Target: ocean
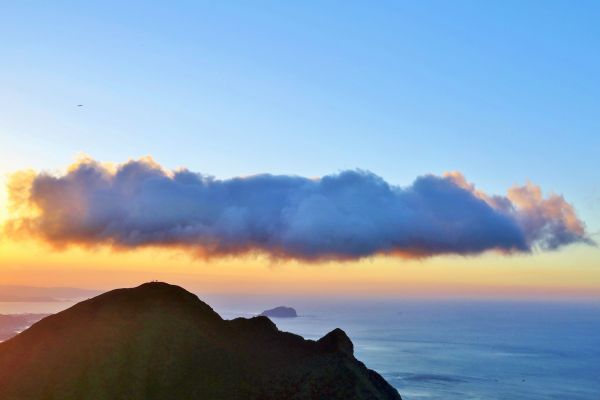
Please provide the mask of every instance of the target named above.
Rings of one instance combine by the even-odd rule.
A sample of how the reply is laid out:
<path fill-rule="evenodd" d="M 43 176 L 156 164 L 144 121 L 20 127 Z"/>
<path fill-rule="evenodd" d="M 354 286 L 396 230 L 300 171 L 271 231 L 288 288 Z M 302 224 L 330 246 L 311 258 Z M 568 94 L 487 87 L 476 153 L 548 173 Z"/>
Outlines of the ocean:
<path fill-rule="evenodd" d="M 406 301 L 399 302 L 328 304 L 306 304 L 298 311 L 301 317 L 293 319 L 273 319 L 279 329 L 295 333 L 309 339 L 317 339 L 336 327 L 342 328 L 355 343 L 355 356 L 370 368 L 377 371 L 400 392 L 404 400 L 600 400 L 600 303 L 561 303 L 470 301 Z M 217 309 L 224 317 L 249 316 L 251 312 Z"/>
<path fill-rule="evenodd" d="M 404 400 L 600 400 L 600 302 L 560 303 L 554 302 L 446 301 L 360 301 L 345 302 L 337 301 L 295 300 L 295 304 L 245 300 L 241 302 L 208 299 L 213 308 L 225 318 L 248 317 L 274 306 L 283 305 L 296 307 L 300 317 L 291 319 L 273 319 L 280 330 L 296 333 L 308 339 L 317 339 L 337 327 L 343 329 L 353 341 L 357 358 L 379 373 L 400 392 Z M 37 313 L 56 312 L 68 307 L 72 302 L 48 303 L 0 303 L 0 313 Z"/>

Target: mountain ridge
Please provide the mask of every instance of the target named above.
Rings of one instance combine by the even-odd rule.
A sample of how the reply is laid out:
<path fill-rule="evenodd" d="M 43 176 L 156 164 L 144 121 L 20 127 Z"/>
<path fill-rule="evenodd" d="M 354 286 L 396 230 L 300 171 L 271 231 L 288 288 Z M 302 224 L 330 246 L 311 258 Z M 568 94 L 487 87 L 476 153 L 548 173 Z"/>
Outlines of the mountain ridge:
<path fill-rule="evenodd" d="M 0 344 L 0 398 L 8 400 L 122 399 L 134 400 L 141 399 L 335 399 L 400 399 L 400 394 L 376 373 L 354 358 L 352 342 L 341 329 L 336 329 L 317 341 L 307 340 L 295 334 L 279 331 L 271 320 L 263 316 L 225 320 L 195 295 L 177 286 L 152 281 L 131 289 L 116 289 L 79 303 L 64 311 L 41 320 L 22 333 Z"/>

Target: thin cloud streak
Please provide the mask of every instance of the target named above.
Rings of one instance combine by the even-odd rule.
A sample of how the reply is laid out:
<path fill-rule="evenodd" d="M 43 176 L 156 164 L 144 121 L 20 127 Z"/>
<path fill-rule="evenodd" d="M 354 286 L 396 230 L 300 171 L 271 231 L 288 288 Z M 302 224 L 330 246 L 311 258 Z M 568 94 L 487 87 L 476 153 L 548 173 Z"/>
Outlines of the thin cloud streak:
<path fill-rule="evenodd" d="M 122 250 L 146 246 L 179 247 L 205 257 L 235 255 L 259 252 L 275 258 L 287 258 L 307 261 L 328 260 L 351 260 L 382 254 L 410 257 L 426 257 L 442 254 L 472 255 L 492 250 L 504 253 L 528 252 L 534 249 L 551 250 L 576 242 L 593 244 L 571 205 L 558 195 L 543 196 L 541 189 L 533 184 L 511 188 L 505 196 L 489 195 L 478 190 L 459 173 L 420 176 L 408 188 L 391 185 L 375 174 L 360 170 L 349 170 L 315 179 L 293 176 L 267 174 L 221 180 L 187 170 L 167 171 L 149 158 L 109 166 L 87 158 L 70 166 L 65 174 L 58 176 L 30 171 L 15 174 L 8 185 L 12 215 L 4 227 L 5 233 L 12 238 L 34 237 L 59 248 L 71 245 L 93 246 L 108 245 Z"/>

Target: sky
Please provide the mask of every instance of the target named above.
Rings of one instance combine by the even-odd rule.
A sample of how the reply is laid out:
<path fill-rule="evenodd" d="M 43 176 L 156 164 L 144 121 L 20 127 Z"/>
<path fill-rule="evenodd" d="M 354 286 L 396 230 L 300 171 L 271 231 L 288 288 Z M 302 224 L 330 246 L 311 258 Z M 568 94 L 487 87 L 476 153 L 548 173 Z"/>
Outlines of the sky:
<path fill-rule="evenodd" d="M 600 250 L 589 243 L 599 238 L 600 226 L 600 80 L 596 71 L 600 70 L 600 6 L 595 2 L 542 1 L 485 3 L 472 1 L 386 2 L 185 2 L 22 2 L 4 3 L 0 17 L 0 219 L 6 221 L 16 216 L 8 209 L 9 175 L 27 169 L 63 177 L 84 158 L 114 165 L 151 158 L 168 177 L 181 168 L 215 177 L 219 183 L 265 173 L 316 182 L 348 170 L 369 171 L 396 191 L 410 191 L 420 177 L 442 177 L 456 170 L 474 189 L 467 192 L 502 214 L 489 196 L 507 197 L 511 188 L 537 184 L 545 196 L 560 195 L 585 228 L 586 241 L 572 240 L 545 251 L 531 233 L 519 240 L 492 244 L 474 254 L 460 250 L 427 253 L 427 257 L 405 257 L 406 245 L 390 242 L 347 260 L 348 252 L 308 245 L 304 238 L 284 248 L 285 257 L 272 257 L 273 246 L 257 254 L 238 250 L 251 242 L 236 242 L 236 250 L 205 258 L 185 246 L 150 243 L 114 247 L 114 234 L 90 246 L 97 236 L 65 240 L 37 228 L 25 235 L 3 234 L 0 243 L 0 283 L 105 288 L 161 279 L 210 292 L 327 294 L 361 296 L 600 297 Z M 532 213 L 521 208 L 511 217 L 521 230 Z M 58 198 L 67 212 L 73 199 Z M 56 203 L 43 216 L 55 218 Z M 66 214 L 61 226 L 78 219 Z M 92 189 L 85 180 L 80 189 L 89 194 Z M 305 257 L 307 245 L 316 257 Z M 455 214 L 467 205 L 458 202 Z"/>

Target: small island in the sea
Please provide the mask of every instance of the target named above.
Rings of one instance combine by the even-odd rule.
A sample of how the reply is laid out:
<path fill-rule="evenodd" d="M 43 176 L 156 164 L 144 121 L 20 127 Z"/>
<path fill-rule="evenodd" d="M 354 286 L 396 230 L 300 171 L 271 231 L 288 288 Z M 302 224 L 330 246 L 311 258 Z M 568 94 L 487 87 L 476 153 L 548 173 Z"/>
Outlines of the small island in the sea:
<path fill-rule="evenodd" d="M 295 309 L 291 307 L 279 306 L 274 308 L 263 311 L 259 316 L 264 316 L 274 318 L 294 318 L 299 317 Z"/>

